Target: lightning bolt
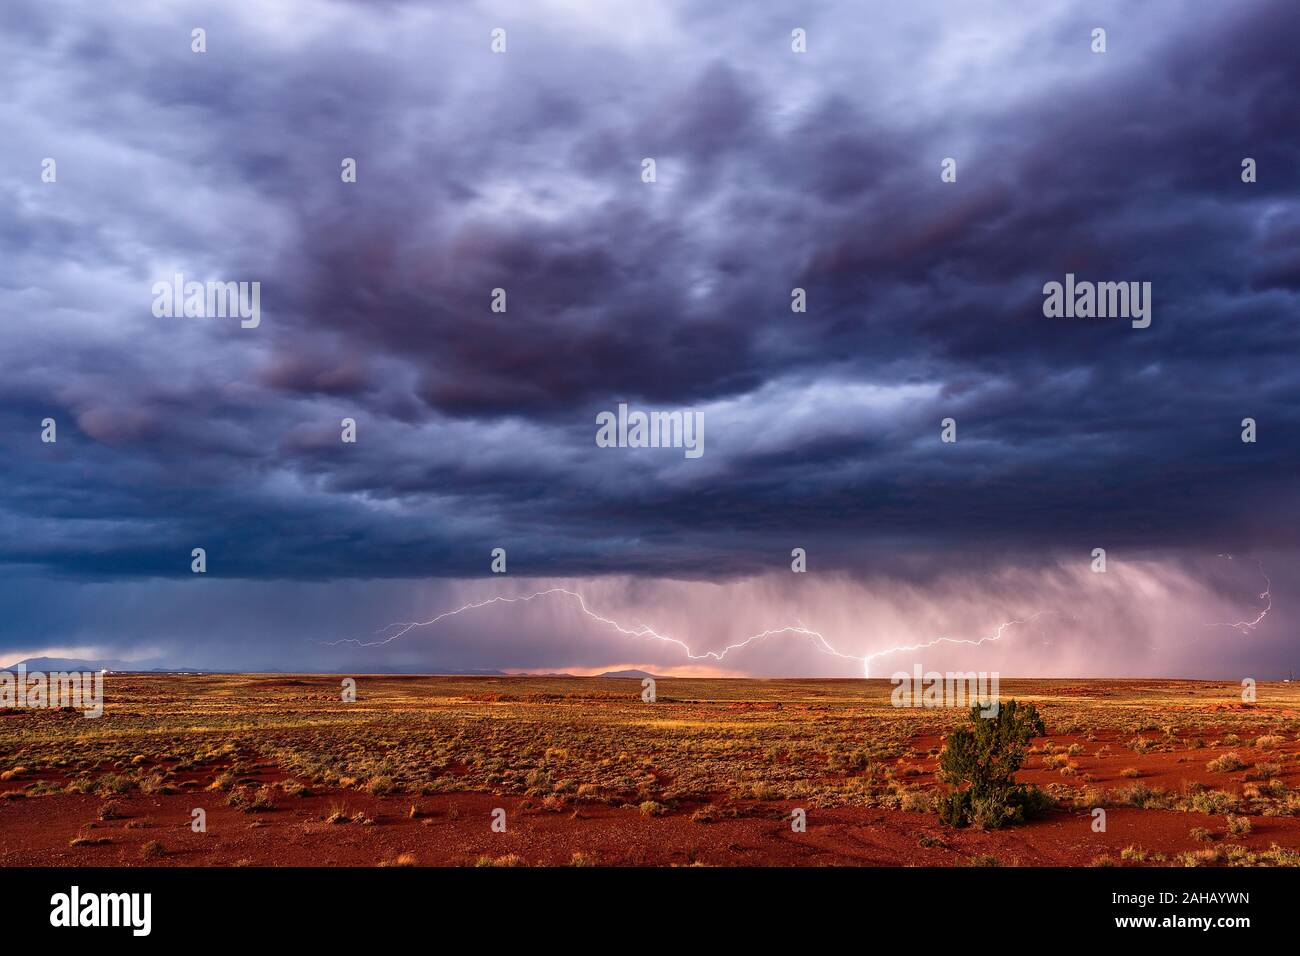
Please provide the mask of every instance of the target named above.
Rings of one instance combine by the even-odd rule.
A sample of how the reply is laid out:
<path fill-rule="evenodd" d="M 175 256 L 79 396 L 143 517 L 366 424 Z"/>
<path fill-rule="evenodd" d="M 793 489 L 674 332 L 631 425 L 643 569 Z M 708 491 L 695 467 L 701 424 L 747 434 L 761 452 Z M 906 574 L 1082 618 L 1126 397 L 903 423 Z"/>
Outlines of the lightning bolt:
<path fill-rule="evenodd" d="M 1248 634 L 1258 626 L 1271 610 L 1271 582 L 1262 565 L 1262 561 L 1256 560 L 1257 566 L 1266 586 L 1264 591 L 1258 595 L 1259 599 L 1266 602 L 1264 607 L 1253 620 L 1233 622 L 1216 622 L 1203 624 L 1206 627 L 1226 627 L 1234 629 L 1243 635 Z M 1234 560 L 1231 554 L 1221 555 L 1230 560 Z"/>
<path fill-rule="evenodd" d="M 822 633 L 799 624 L 764 630 L 716 651 L 694 652 L 685 641 L 661 633 L 648 625 L 626 626 L 611 618 L 592 610 L 580 593 L 561 587 L 555 587 L 516 597 L 498 596 L 468 603 L 454 609 L 445 611 L 426 621 L 398 622 L 382 627 L 378 633 L 393 631 L 388 637 L 371 641 L 349 638 L 319 644 L 331 647 L 349 644 L 362 648 L 382 647 L 399 640 L 415 629 L 429 627 L 455 616 L 495 604 L 510 604 L 530 602 L 539 598 L 558 595 L 572 599 L 587 617 L 628 637 L 653 639 L 679 647 L 689 660 L 714 660 L 720 662 L 730 653 L 771 637 L 785 634 L 806 637 L 823 653 L 839 658 L 856 661 L 862 664 L 865 677 L 870 677 L 871 661 L 900 652 L 923 650 L 943 644 L 978 646 L 1000 640 L 1008 628 L 1029 623 L 1041 616 L 1040 612 L 1022 620 L 1012 620 L 1001 624 L 993 634 L 977 639 L 958 639 L 942 637 L 923 643 L 889 648 L 864 655 L 849 654 L 837 650 Z"/>

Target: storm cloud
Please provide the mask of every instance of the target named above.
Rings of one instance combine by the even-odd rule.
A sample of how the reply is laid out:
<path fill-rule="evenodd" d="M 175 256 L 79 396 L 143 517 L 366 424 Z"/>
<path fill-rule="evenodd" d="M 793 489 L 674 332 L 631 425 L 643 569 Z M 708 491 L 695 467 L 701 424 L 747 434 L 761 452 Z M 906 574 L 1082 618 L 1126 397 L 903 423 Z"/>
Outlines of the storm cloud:
<path fill-rule="evenodd" d="M 501 590 L 487 575 L 490 550 L 507 548 L 512 589 L 561 580 L 714 646 L 775 624 L 829 625 L 861 654 L 948 633 L 975 637 L 1018 615 L 1050 611 L 1036 649 L 1004 668 L 1047 673 L 1212 673 L 1289 660 L 1278 644 L 1296 623 L 1279 585 L 1270 617 L 1230 651 L 1187 650 L 1203 619 L 1260 606 L 1258 560 L 1284 583 L 1300 568 L 1300 243 L 1299 10 L 1290 0 L 1196 3 L 761 4 L 398 3 L 17 3 L 0 12 L 0 202 L 0 457 L 1 649 L 84 648 L 206 666 L 361 666 L 315 645 Z M 583 669 L 610 663 L 673 666 L 668 647 L 613 648 L 562 620 L 485 620 L 512 638 L 398 654 L 402 666 Z M 703 411 L 707 453 L 596 447 L 596 415 L 619 405 Z M 1043 317 L 1042 285 L 1065 277 L 1153 283 L 1153 323 Z M 151 286 L 180 272 L 188 279 L 261 282 L 262 323 L 153 315 Z M 737 673 L 842 672 L 785 640 L 718 664 Z M 1088 562 L 1098 546 L 1113 558 L 1103 601 Z M 809 552 L 808 588 L 791 592 L 793 547 Z M 207 550 L 207 575 L 190 574 L 191 548 Z M 807 30 L 808 53 L 791 52 L 791 29 Z M 206 29 L 207 53 L 191 53 L 192 28 Z M 940 420 L 952 417 L 959 441 L 940 442 Z M 57 420 L 58 442 L 40 442 L 44 418 Z M 1239 439 L 1245 417 L 1259 423 L 1256 444 Z M 357 422 L 357 443 L 339 441 L 343 418 Z M 1258 182 L 1242 183 L 1242 158 L 1257 161 Z M 57 183 L 41 182 L 44 158 L 57 159 Z M 1093 28 L 1107 29 L 1107 52 L 1091 51 Z M 357 160 L 357 182 L 340 180 L 343 158 Z M 793 288 L 806 289 L 807 312 L 791 311 Z M 507 52 L 490 50 L 495 27 L 507 30 Z M 957 160 L 957 182 L 939 178 L 946 157 Z"/>

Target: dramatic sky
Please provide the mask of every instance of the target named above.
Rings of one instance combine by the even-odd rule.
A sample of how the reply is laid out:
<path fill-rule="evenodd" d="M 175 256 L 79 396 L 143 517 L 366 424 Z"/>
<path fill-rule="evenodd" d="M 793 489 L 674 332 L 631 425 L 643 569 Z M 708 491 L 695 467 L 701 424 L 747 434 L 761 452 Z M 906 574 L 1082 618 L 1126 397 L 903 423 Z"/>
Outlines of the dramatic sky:
<path fill-rule="evenodd" d="M 0 663 L 46 653 L 220 668 L 596 671 L 632 665 L 667 673 L 857 675 L 926 666 L 980 666 L 1011 674 L 1153 674 L 1271 679 L 1300 662 L 1300 65 L 1296 1 L 872 2 L 221 2 L 15 0 L 0 8 Z M 596 415 L 618 406 L 703 412 L 705 452 L 596 447 Z M 1042 286 L 1070 272 L 1087 281 L 1151 281 L 1153 321 L 1043 317 Z M 261 282 L 261 321 L 154 316 L 152 285 L 172 277 Z M 796 626 L 711 661 L 586 616 L 566 593 L 478 608 L 371 648 L 389 622 L 422 621 L 469 602 L 557 587 L 631 631 L 647 625 L 702 655 L 768 629 Z M 885 653 L 892 647 L 993 636 L 1009 620 L 998 642 Z M 488 572 L 496 547 L 507 549 L 507 574 Z M 808 572 L 791 572 L 791 549 L 806 548 Z M 207 53 L 191 53 L 192 28 L 207 30 Z M 340 441 L 342 418 L 357 420 L 357 443 Z M 358 182 L 341 182 L 342 158 L 357 160 Z M 807 290 L 807 313 L 791 312 L 792 288 Z M 1258 442 L 1241 442 L 1244 417 L 1258 421 Z M 194 547 L 206 549 L 207 573 L 190 572 Z M 807 30 L 807 53 L 791 52 L 792 29 Z M 1242 183 L 1242 158 L 1257 161 L 1258 182 Z M 945 417 L 957 420 L 957 442 L 939 441 Z M 44 418 L 57 420 L 57 443 L 40 441 Z M 944 158 L 957 159 L 957 182 L 940 181 Z M 43 159 L 57 160 L 57 182 L 42 182 Z M 1106 53 L 1092 52 L 1093 28 L 1106 29 Z M 1106 573 L 1091 570 L 1093 548 L 1106 549 Z"/>

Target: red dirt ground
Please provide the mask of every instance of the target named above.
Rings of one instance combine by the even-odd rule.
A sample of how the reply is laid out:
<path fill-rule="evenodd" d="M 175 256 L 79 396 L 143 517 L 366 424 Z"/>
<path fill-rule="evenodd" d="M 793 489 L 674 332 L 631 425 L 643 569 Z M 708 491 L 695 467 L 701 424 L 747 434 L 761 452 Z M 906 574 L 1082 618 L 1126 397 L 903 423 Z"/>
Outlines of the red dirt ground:
<path fill-rule="evenodd" d="M 527 865 L 798 865 L 949 866 L 977 864 L 1074 866 L 1138 863 L 1120 858 L 1125 848 L 1140 847 L 1148 861 L 1229 845 L 1264 853 L 1274 846 L 1300 852 L 1300 817 L 1274 801 L 1269 814 L 1246 812 L 1250 832 L 1229 835 L 1226 815 L 1127 806 L 1106 800 L 1106 832 L 1094 832 L 1090 809 L 1058 809 L 1042 820 L 993 832 L 943 827 L 934 814 L 856 805 L 821 808 L 813 801 L 739 799 L 734 792 L 682 798 L 663 816 L 646 816 L 624 798 L 544 804 L 542 799 L 482 792 L 375 795 L 359 787 L 310 785 L 311 795 L 295 797 L 274 788 L 274 809 L 252 813 L 227 805 L 227 793 L 206 788 L 228 765 L 219 761 L 166 774 L 175 793 L 132 791 L 112 797 L 70 791 L 71 773 L 46 767 L 6 773 L 0 783 L 0 865 L 7 866 L 303 866 L 374 866 L 398 861 L 420 865 L 468 865 L 505 858 Z M 1263 711 L 1230 703 L 1233 688 L 1213 685 L 1064 682 L 1037 690 L 1050 714 L 1065 713 L 1053 700 L 1085 700 L 1071 707 L 1111 707 L 1116 696 L 1158 693 L 1160 704 L 1136 708 L 1180 727 L 1175 734 L 1149 733 L 1153 749 L 1144 753 L 1132 747 L 1143 731 L 1115 728 L 1101 712 L 1091 732 L 1049 734 L 1055 755 L 1077 744 L 1073 773 L 1043 768 L 1044 753 L 1032 753 L 1016 778 L 1043 787 L 1093 788 L 1111 794 L 1138 783 L 1178 795 L 1197 785 L 1239 796 L 1252 786 L 1245 770 L 1212 773 L 1205 764 L 1231 750 L 1250 768 L 1265 761 L 1287 800 L 1300 788 L 1300 752 L 1293 697 Z M 818 726 L 828 708 L 806 702 L 822 693 L 815 681 L 789 685 L 752 682 L 683 683 L 673 690 L 710 691 L 709 703 L 686 695 L 654 712 L 656 719 L 715 720 L 718 714 L 750 714 L 778 709 L 797 731 Z M 136 726 L 163 707 L 160 678 L 123 678 L 122 702 L 101 724 L 70 714 L 17 714 L 2 722 L 0 756 L 16 764 L 17 747 L 59 732 L 131 733 L 133 746 L 151 740 L 149 726 Z M 258 699 L 283 716 L 296 706 L 334 715 L 333 679 L 312 677 L 301 680 L 240 678 L 239 712 L 257 713 Z M 461 708 L 483 695 L 480 684 L 458 678 L 396 679 L 403 694 L 369 711 L 343 711 L 359 721 L 382 718 L 409 699 L 430 712 Z M 906 738 L 905 755 L 889 762 L 892 772 L 920 792 L 933 792 L 941 733 L 925 732 Z M 579 697 L 561 694 L 521 695 L 535 708 L 586 708 L 637 699 L 637 691 L 610 690 Z M 237 769 L 246 790 L 300 778 L 265 758 Z M 840 696 L 887 698 L 887 684 L 880 687 L 834 686 Z M 807 812 L 807 831 L 792 832 L 789 813 L 801 805 Z M 506 833 L 492 832 L 491 813 L 498 806 L 507 812 Z M 207 833 L 191 831 L 192 809 L 206 810 Z M 165 761 L 137 756 L 140 771 L 168 770 Z M 1266 751 L 1251 745 L 1254 735 L 1279 732 Z M 1188 685 L 1204 698 L 1183 706 L 1176 696 Z M 186 708 L 208 707 L 197 683 Z M 782 696 L 784 700 L 726 700 L 734 694 Z M 209 726 L 189 726 L 189 710 L 181 725 L 197 734 L 211 734 Z M 692 817 L 703 807 L 718 817 L 709 823 Z M 446 773 L 459 778 L 465 767 L 451 763 Z M 110 820 L 99 819 L 106 803 L 115 809 Z M 316 733 L 320 725 L 306 720 L 303 733 Z M 629 746 L 625 729 L 612 748 Z M 368 747 L 386 743 L 357 733 Z M 219 694 L 212 706 L 236 706 Z M 672 760 L 694 760 L 688 747 Z M 327 822 L 341 811 L 348 822 Z M 257 698 L 267 692 L 297 696 Z"/>
<path fill-rule="evenodd" d="M 300 797 L 277 796 L 277 809 L 251 815 L 225 805 L 224 795 L 201 791 L 162 795 L 132 794 L 108 798 L 80 793 L 0 800 L 0 866 L 98 865 L 255 866 L 378 865 L 408 853 L 418 865 L 473 865 L 481 859 L 515 855 L 525 865 L 567 865 L 577 854 L 598 865 L 964 865 L 990 856 L 1003 865 L 1087 866 L 1103 856 L 1119 863 L 1121 850 L 1132 845 L 1170 856 L 1208 846 L 1188 836 L 1196 826 L 1222 835 L 1224 816 L 1111 806 L 1105 833 L 1093 833 L 1089 811 L 1059 811 L 1044 820 L 993 832 L 942 827 L 931 814 L 850 807 L 807 810 L 807 832 L 793 833 L 789 820 L 797 801 L 728 802 L 729 809 L 748 815 L 703 823 L 692 820 L 690 805 L 669 816 L 647 817 L 634 808 L 587 804 L 555 813 L 526 798 L 473 793 L 378 797 L 352 788 Z M 1125 754 L 1122 764 L 1142 770 L 1142 783 L 1175 787 L 1188 778 L 1232 790 L 1198 764 L 1177 764 L 1175 754 Z M 1251 833 L 1219 839 L 1263 852 L 1273 844 L 1300 850 L 1300 818 L 1285 816 L 1253 816 Z M 1060 780 L 1054 771 L 1025 769 L 1017 779 L 1046 786 Z M 207 833 L 191 832 L 191 810 L 199 806 L 207 812 Z M 1097 784 L 1121 786 L 1135 781 L 1093 769 Z M 490 826 L 492 809 L 506 809 L 507 832 L 493 833 Z M 347 816 L 361 815 L 374 823 L 327 823 L 330 814 L 341 809 Z M 260 782 L 276 783 L 286 776 L 269 769 L 256 775 Z M 141 848 L 152 841 L 162 845 L 162 856 L 145 857 Z M 115 807 L 114 820 L 97 819 L 106 801 Z M 76 837 L 112 842 L 70 846 Z M 1096 760 L 1074 757 L 1084 772 Z M 1207 761 L 1226 748 L 1199 751 Z M 935 758 L 913 763 L 932 771 Z M 916 738 L 918 750 L 932 741 Z M 924 847 L 922 838 L 941 842 Z M 409 817 L 413 804 L 422 815 Z"/>

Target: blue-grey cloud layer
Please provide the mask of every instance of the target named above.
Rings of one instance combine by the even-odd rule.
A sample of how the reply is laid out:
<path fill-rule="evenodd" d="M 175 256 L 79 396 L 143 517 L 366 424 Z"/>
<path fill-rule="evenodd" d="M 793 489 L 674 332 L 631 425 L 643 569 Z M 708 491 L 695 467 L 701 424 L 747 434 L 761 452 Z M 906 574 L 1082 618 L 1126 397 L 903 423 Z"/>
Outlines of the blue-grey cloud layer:
<path fill-rule="evenodd" d="M 0 456 L 0 560 L 14 575 L 102 580 L 189 576 L 189 549 L 205 546 L 213 576 L 314 579 L 482 575 L 491 547 L 506 546 L 518 574 L 725 577 L 784 567 L 792 545 L 810 548 L 822 570 L 938 569 L 1097 547 L 1168 553 L 1296 549 L 1300 317 L 1300 63 L 1293 51 L 1300 11 L 1290 0 L 1228 4 L 1152 3 L 908 5 L 906 12 L 857 4 L 672 5 L 462 5 L 306 3 L 179 6 L 7 4 L 0 29 L 0 202 Z M 595 448 L 595 413 L 620 403 L 706 411 L 706 456 Z M 1122 321 L 1044 319 L 1040 288 L 1069 271 L 1094 280 L 1151 280 L 1156 312 L 1146 331 Z M 150 285 L 178 271 L 193 279 L 261 280 L 264 317 L 258 330 L 219 320 L 154 318 Z M 58 445 L 39 444 L 39 421 L 58 419 Z M 958 444 L 939 444 L 939 419 L 958 420 Z M 358 445 L 338 442 L 342 417 L 359 421 Z M 209 53 L 190 53 L 191 27 L 207 28 Z M 939 160 L 958 158 L 958 183 L 940 183 Z M 1244 416 L 1259 420 L 1259 444 L 1238 440 Z M 490 53 L 489 30 L 507 28 L 508 54 Z M 358 159 L 359 183 L 339 182 L 343 156 Z M 43 157 L 58 159 L 58 184 L 38 181 Z M 808 54 L 789 52 L 791 28 L 808 30 Z M 1109 53 L 1090 52 L 1092 27 L 1107 27 Z M 790 313 L 793 286 L 808 289 L 808 314 Z M 1259 183 L 1240 182 L 1242 157 L 1259 161 Z M 645 156 L 657 159 L 658 183 L 639 181 Z M 488 308 L 496 286 L 510 295 L 506 315 Z"/>

